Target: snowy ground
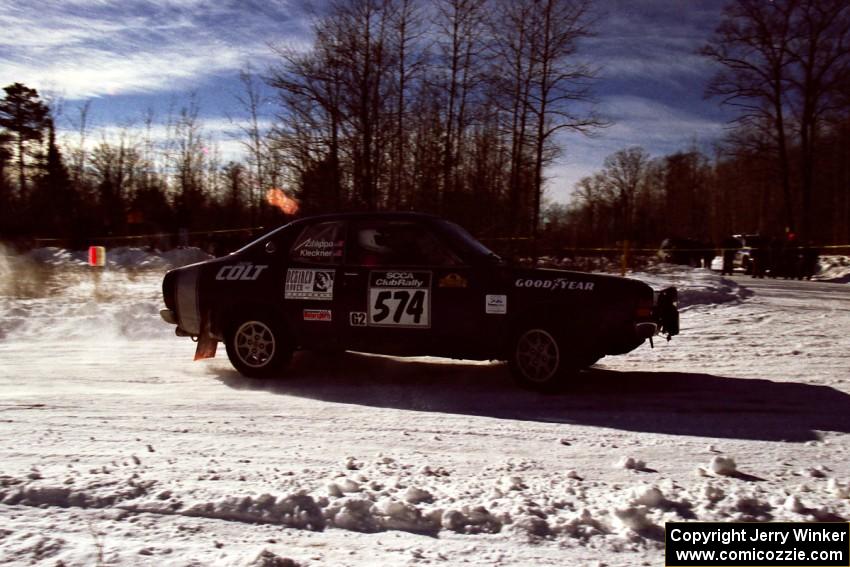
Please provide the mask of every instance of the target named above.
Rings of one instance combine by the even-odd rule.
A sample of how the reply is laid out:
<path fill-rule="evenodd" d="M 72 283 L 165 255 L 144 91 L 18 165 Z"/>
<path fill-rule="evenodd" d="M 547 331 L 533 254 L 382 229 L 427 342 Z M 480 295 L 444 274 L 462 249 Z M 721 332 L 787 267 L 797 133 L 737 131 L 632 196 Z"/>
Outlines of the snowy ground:
<path fill-rule="evenodd" d="M 805 520 L 850 518 L 850 285 L 721 277 L 704 270 L 663 270 L 636 275 L 658 287 L 674 282 L 682 291 L 682 334 L 668 344 L 659 340 L 628 355 L 604 359 L 569 392 L 549 396 L 516 389 L 503 365 L 428 359 L 407 360 L 347 353 L 335 361 L 307 354 L 296 358 L 291 379 L 264 382 L 241 378 L 223 358 L 193 363 L 194 345 L 157 319 L 162 267 L 193 259 L 191 254 L 159 260 L 129 254 L 96 277 L 73 255 L 50 249 L 37 257 L 58 267 L 28 270 L 20 258 L 0 258 L 0 564 L 41 565 L 663 565 L 662 528 L 667 520 Z M 828 278 L 848 282 L 839 258 Z M 146 261 L 143 271 L 121 267 Z"/>

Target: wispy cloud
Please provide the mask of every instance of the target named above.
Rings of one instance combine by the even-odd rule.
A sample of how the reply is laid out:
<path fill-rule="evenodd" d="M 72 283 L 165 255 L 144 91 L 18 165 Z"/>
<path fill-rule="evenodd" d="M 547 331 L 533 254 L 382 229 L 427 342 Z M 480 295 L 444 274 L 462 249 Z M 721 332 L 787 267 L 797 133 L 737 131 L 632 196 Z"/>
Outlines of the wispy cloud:
<path fill-rule="evenodd" d="M 551 167 L 547 173 L 551 180 L 548 185 L 548 196 L 558 201 L 568 200 L 576 182 L 583 178 L 601 170 L 605 158 L 618 150 L 634 146 L 642 146 L 653 158 L 686 149 L 692 144 L 703 151 L 710 151 L 711 145 L 723 136 L 724 124 L 721 120 L 708 117 L 703 113 L 685 110 L 637 96 L 613 95 L 600 100 L 600 110 L 613 121 L 609 127 L 599 131 L 594 137 L 565 136 L 561 138 L 565 151 L 557 164 Z"/>
<path fill-rule="evenodd" d="M 58 92 L 70 100 L 114 94 L 150 93 L 187 89 L 211 76 L 234 72 L 247 64 L 268 61 L 271 56 L 268 43 L 295 39 L 304 29 L 299 17 L 280 3 L 269 2 L 257 7 L 254 2 L 210 2 L 198 0 L 168 0 L 119 3 L 77 0 L 72 2 L 0 3 L 0 25 L 5 31 L 0 37 L 0 83 L 23 82 L 29 85 Z"/>
<path fill-rule="evenodd" d="M 155 147 L 164 147 L 175 135 L 175 127 L 164 122 L 158 122 L 147 125 L 141 121 L 124 124 L 108 124 L 92 127 L 87 131 L 85 147 L 88 151 L 92 150 L 102 143 L 116 144 L 122 141 L 132 147 L 141 147 L 148 141 Z M 243 132 L 251 125 L 246 121 L 239 119 L 232 120 L 224 117 L 202 118 L 198 120 L 199 132 L 209 147 L 217 147 L 225 161 L 244 158 L 246 137 Z M 68 148 L 79 146 L 79 132 L 72 128 L 62 128 L 59 132 L 60 141 Z M 273 125 L 270 119 L 259 120 L 258 126 L 261 131 L 266 131 Z"/>
<path fill-rule="evenodd" d="M 243 153 L 233 134 L 239 130 L 227 120 L 209 116 L 234 111 L 233 94 L 240 89 L 234 73 L 248 64 L 262 73 L 274 57 L 268 44 L 305 46 L 310 40 L 308 11 L 314 6 L 318 12 L 326 0 L 308 2 L 289 0 L 45 0 L 31 2 L 0 2 L 0 86 L 19 81 L 64 97 L 72 109 L 80 99 L 107 97 L 93 106 L 103 123 L 96 124 L 89 142 L 116 135 L 121 127 L 109 125 L 141 115 L 146 106 L 162 109 L 170 98 L 185 97 L 191 91 L 200 90 L 205 133 L 218 144 L 223 159 L 238 159 Z M 642 145 L 655 156 L 685 148 L 693 142 L 708 145 L 723 134 L 715 104 L 702 98 L 705 82 L 712 72 L 711 63 L 695 52 L 707 40 L 720 17 L 722 0 L 608 0 L 596 4 L 600 9 L 596 36 L 587 40 L 580 54 L 601 69 L 597 89 L 600 111 L 614 123 L 594 137 L 563 136 L 564 154 L 548 171 L 550 197 L 565 201 L 575 182 L 601 168 L 604 157 L 627 146 Z M 125 128 L 134 135 L 143 135 L 142 119 Z M 153 128 L 150 136 L 161 141 L 166 135 L 164 125 Z"/>
<path fill-rule="evenodd" d="M 647 149 L 661 151 L 670 151 L 670 144 L 680 145 L 682 140 L 690 138 L 706 141 L 713 141 L 721 135 L 723 130 L 723 123 L 702 114 L 681 109 L 656 101 L 634 96 L 617 95 L 604 98 L 601 103 L 601 111 L 613 121 L 612 126 L 604 130 L 599 136 L 601 140 L 629 145 L 645 145 Z"/>
<path fill-rule="evenodd" d="M 636 79 L 665 83 L 680 83 L 706 77 L 713 69 L 713 63 L 698 54 L 699 48 L 707 41 L 719 19 L 722 3 L 715 0 L 692 0 L 679 2 L 644 0 L 640 2 L 615 0 L 610 0 L 598 23 L 598 34 L 587 42 L 594 55 L 594 61 L 600 66 L 602 75 L 607 78 Z"/>

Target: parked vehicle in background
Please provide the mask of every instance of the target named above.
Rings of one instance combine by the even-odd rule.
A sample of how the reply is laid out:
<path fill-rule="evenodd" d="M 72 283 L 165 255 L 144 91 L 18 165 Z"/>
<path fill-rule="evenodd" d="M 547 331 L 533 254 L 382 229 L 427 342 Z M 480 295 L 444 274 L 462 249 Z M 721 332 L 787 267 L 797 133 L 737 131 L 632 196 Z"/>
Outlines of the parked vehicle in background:
<path fill-rule="evenodd" d="M 721 244 L 721 255 L 712 262 L 712 269 L 720 270 L 722 274 L 731 274 L 734 270 L 758 278 L 766 277 L 792 279 L 810 279 L 818 270 L 818 249 L 810 243 L 803 244 L 799 243 L 794 233 L 788 233 L 783 237 L 768 238 L 758 234 L 737 234 L 727 237 Z"/>
<path fill-rule="evenodd" d="M 742 244 L 740 240 L 734 236 L 727 236 L 721 243 L 721 248 L 720 252 L 721 262 L 720 270 L 722 275 L 732 275 L 736 266 L 736 258 L 742 246 Z M 711 267 L 713 269 L 717 269 L 713 262 Z"/>
<path fill-rule="evenodd" d="M 741 247 L 736 254 L 736 258 L 734 263 L 742 269 L 744 273 L 756 277 L 764 277 L 770 263 L 769 248 L 769 243 L 767 239 L 758 234 L 741 234 L 732 236 L 741 242 Z"/>
<path fill-rule="evenodd" d="M 686 238 L 668 238 L 662 241 L 658 254 L 659 259 L 663 262 L 675 264 L 686 265 L 694 267 L 710 267 L 711 262 L 715 255 L 715 250 L 712 245 L 696 239 Z"/>

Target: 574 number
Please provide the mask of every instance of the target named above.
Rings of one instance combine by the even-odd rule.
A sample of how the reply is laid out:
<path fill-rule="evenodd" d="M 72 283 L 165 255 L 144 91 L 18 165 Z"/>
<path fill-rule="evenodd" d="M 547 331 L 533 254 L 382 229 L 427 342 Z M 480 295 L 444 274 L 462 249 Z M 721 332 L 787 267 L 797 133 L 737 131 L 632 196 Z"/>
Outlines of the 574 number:
<path fill-rule="evenodd" d="M 370 313 L 371 323 L 381 325 L 427 326 L 429 324 L 427 312 L 427 299 L 426 290 L 382 290 L 373 292 Z"/>

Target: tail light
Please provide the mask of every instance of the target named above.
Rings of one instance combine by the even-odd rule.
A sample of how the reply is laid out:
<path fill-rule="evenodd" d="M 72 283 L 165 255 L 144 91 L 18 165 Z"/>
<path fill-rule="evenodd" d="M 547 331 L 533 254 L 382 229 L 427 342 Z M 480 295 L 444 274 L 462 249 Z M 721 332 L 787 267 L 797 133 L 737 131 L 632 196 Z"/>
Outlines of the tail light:
<path fill-rule="evenodd" d="M 639 298 L 635 313 L 636 317 L 642 319 L 648 319 L 652 317 L 654 305 L 654 298 L 653 294 L 645 295 Z"/>

